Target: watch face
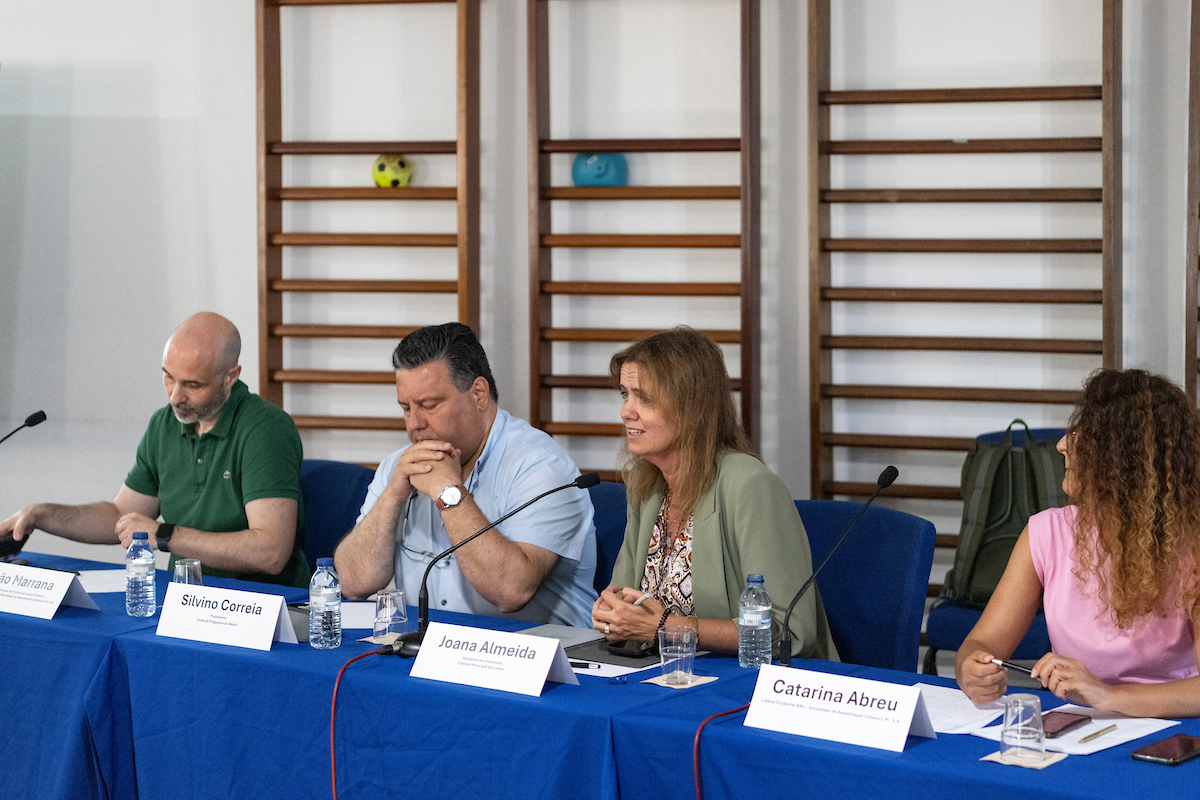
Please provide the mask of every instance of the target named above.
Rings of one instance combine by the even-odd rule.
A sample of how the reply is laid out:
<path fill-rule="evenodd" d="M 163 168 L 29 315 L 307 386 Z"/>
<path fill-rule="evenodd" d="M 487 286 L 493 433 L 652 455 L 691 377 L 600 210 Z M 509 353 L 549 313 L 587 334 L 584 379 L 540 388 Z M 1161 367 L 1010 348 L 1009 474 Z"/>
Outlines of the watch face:
<path fill-rule="evenodd" d="M 457 505 L 462 500 L 462 493 L 458 486 L 451 485 L 445 488 L 442 492 L 439 497 L 444 506 L 449 507 Z"/>

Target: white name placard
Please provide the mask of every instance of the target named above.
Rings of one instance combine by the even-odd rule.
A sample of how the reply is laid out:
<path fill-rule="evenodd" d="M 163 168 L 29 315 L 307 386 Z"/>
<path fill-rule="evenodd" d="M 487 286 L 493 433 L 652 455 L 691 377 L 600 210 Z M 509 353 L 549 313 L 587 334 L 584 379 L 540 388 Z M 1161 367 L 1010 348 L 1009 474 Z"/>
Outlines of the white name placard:
<path fill-rule="evenodd" d="M 270 650 L 273 641 L 297 643 L 295 632 L 281 596 L 177 583 L 170 583 L 157 629 L 157 635 L 264 650 Z"/>
<path fill-rule="evenodd" d="M 901 752 L 909 734 L 930 738 L 937 738 L 918 686 L 906 686 L 846 676 L 775 666 L 762 666 L 745 723 L 749 726 L 821 739 Z"/>
<path fill-rule="evenodd" d="M 98 610 L 97 606 L 81 585 L 75 573 L 0 562 L 0 612 L 4 612 L 46 619 L 51 619 L 60 606 L 67 605 Z"/>
<path fill-rule="evenodd" d="M 411 671 L 412 676 L 447 682 L 538 696 L 547 680 L 563 683 L 579 684 L 559 640 L 535 636 L 437 623 L 431 623 Z"/>

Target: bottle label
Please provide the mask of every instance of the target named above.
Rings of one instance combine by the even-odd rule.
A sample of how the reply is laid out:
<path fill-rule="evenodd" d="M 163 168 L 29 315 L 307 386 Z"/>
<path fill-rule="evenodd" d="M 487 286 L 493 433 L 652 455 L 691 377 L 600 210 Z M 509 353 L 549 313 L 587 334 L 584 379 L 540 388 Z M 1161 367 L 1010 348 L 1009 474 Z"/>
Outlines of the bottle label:
<path fill-rule="evenodd" d="M 763 620 L 763 613 L 755 609 L 744 609 L 741 613 L 739 624 L 744 627 L 761 627 Z"/>
<path fill-rule="evenodd" d="M 126 569 L 127 578 L 131 577 L 135 579 L 142 579 L 148 577 L 154 573 L 154 566 L 153 562 L 147 563 L 139 563 L 135 562 L 127 564 Z"/>

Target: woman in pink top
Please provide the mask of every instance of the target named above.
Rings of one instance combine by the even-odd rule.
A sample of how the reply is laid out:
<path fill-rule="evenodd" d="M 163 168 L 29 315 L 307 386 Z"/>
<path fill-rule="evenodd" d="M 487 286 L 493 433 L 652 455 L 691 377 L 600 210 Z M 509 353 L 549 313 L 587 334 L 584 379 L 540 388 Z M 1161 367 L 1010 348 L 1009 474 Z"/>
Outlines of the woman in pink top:
<path fill-rule="evenodd" d="M 1195 565 L 1200 564 L 1200 415 L 1179 388 L 1165 379 L 1140 370 L 1099 371 L 1091 376 L 1058 449 L 1067 459 L 1063 488 L 1076 505 L 1035 514 L 1016 544 L 1003 577 L 976 626 L 957 653 L 957 683 L 974 702 L 985 703 L 1004 695 L 1007 672 L 992 660 L 1009 658 L 1043 603 L 1053 650 L 1034 665 L 1033 676 L 1059 697 L 1090 706 L 1137 716 L 1200 716 L 1200 683 L 1195 628 L 1200 619 L 1200 582 Z"/>

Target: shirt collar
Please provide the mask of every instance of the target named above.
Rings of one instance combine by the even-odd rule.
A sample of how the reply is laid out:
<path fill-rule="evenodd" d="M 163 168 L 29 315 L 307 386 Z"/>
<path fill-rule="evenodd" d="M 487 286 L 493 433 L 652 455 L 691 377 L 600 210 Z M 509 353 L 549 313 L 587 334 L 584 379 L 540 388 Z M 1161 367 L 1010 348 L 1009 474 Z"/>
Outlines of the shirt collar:
<path fill-rule="evenodd" d="M 237 409 L 244 398 L 249 395 L 248 387 L 244 382 L 237 380 L 231 389 L 229 397 L 222 407 L 217 421 L 213 428 L 205 434 L 220 438 L 224 438 L 229 435 Z M 195 424 L 179 423 L 181 436 L 195 436 Z"/>

